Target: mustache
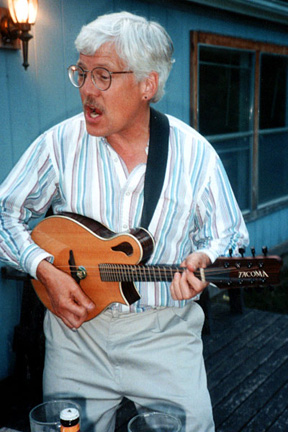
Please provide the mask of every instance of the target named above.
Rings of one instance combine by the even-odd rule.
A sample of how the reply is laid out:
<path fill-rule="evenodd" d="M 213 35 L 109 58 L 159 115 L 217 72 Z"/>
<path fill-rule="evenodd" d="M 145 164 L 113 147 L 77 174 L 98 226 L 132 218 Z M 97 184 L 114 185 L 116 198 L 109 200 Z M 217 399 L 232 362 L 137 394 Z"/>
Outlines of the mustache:
<path fill-rule="evenodd" d="M 83 100 L 83 105 L 86 106 L 86 105 L 90 107 L 91 108 L 97 109 L 101 111 L 102 112 L 104 112 L 104 107 L 100 104 L 99 103 L 93 96 L 89 95 Z"/>

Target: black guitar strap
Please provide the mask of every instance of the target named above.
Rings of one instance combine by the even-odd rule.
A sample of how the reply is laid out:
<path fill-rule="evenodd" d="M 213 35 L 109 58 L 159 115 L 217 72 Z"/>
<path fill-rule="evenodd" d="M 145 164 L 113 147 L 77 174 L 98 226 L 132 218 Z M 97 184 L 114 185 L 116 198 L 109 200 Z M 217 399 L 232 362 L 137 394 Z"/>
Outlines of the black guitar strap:
<path fill-rule="evenodd" d="M 150 107 L 150 137 L 148 157 L 144 185 L 144 203 L 141 222 L 140 226 L 147 229 L 151 220 L 160 196 L 164 181 L 167 163 L 169 138 L 169 122 L 167 116 Z"/>

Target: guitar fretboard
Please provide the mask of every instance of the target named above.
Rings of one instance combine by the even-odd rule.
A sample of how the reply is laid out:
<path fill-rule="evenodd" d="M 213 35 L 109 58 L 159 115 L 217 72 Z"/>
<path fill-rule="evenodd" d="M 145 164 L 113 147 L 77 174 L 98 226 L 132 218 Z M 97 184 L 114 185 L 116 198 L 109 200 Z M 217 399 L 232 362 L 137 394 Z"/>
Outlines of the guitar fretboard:
<path fill-rule="evenodd" d="M 163 281 L 172 281 L 173 278 L 176 272 L 182 273 L 185 269 L 185 268 L 174 265 L 158 265 L 154 266 L 134 265 L 110 264 L 99 264 L 99 268 L 100 276 L 102 281 L 113 282 L 121 281 L 122 282 L 127 282 L 144 281 L 148 282 Z"/>

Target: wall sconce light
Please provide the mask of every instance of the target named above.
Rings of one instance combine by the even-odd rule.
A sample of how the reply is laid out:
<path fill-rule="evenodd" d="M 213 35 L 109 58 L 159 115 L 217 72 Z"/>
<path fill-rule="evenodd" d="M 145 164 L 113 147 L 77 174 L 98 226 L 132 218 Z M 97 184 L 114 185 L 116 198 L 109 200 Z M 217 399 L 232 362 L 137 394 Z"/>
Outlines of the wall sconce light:
<path fill-rule="evenodd" d="M 28 60 L 28 42 L 33 37 L 29 32 L 31 28 L 31 25 L 35 24 L 38 7 L 38 0 L 9 0 L 9 9 L 0 8 L 1 15 L 0 16 L 0 31 L 2 39 L 2 43 L 0 46 L 4 48 L 17 48 L 17 39 L 22 40 L 23 61 L 23 65 L 26 71 L 29 65 Z"/>

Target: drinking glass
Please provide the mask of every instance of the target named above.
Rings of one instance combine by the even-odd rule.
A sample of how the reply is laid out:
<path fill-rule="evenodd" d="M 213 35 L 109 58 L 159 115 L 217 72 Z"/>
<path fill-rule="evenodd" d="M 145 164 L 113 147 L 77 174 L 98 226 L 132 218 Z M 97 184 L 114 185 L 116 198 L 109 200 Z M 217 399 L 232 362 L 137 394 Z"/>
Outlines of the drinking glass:
<path fill-rule="evenodd" d="M 80 409 L 79 405 L 69 400 L 55 400 L 49 401 L 36 406 L 30 411 L 29 416 L 30 426 L 31 432 L 60 432 L 60 413 L 63 409 L 68 408 L 76 408 L 80 414 Z"/>
<path fill-rule="evenodd" d="M 169 414 L 162 413 L 158 412 L 150 412 L 146 413 L 140 414 L 132 418 L 128 424 L 128 432 L 180 432 L 182 427 L 181 422 L 178 418 Z"/>

